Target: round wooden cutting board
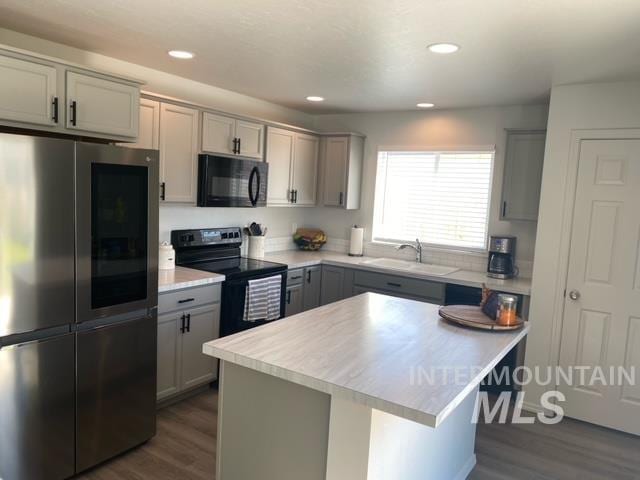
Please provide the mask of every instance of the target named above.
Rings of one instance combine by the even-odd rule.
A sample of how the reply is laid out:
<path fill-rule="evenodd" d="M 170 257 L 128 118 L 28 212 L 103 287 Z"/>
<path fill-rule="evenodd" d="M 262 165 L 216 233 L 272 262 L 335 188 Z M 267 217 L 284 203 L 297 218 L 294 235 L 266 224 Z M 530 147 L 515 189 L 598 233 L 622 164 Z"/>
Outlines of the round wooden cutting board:
<path fill-rule="evenodd" d="M 518 316 L 516 324 L 509 326 L 500 325 L 495 321 L 484 314 L 479 306 L 452 305 L 439 308 L 439 313 L 442 318 L 448 321 L 473 328 L 488 330 L 504 331 L 507 330 L 515 330 L 520 328 L 524 325 L 524 321 Z"/>

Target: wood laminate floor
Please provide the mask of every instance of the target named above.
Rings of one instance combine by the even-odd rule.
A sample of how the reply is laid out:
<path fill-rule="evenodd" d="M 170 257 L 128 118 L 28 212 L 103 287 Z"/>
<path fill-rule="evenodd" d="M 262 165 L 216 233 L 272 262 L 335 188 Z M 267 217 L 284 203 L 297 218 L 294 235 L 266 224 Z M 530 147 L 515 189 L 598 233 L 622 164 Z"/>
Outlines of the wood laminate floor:
<path fill-rule="evenodd" d="M 640 479 L 640 437 L 633 436 L 565 418 L 560 424 L 551 426 L 538 423 L 531 425 L 519 425 L 479 424 L 476 446 L 477 465 L 469 480 L 510 480 L 517 479 L 530 480 L 565 479 L 577 480 L 606 479 L 625 480 Z M 217 393 L 211 390 L 159 411 L 157 436 L 146 444 L 78 477 L 83 480 L 213 480 L 215 469 L 215 444 L 217 413 Z"/>

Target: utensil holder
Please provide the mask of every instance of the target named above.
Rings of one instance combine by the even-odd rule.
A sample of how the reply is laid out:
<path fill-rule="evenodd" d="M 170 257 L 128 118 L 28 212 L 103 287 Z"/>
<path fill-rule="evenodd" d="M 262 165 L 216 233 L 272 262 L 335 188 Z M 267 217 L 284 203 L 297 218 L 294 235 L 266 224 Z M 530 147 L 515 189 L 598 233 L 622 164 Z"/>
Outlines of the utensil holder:
<path fill-rule="evenodd" d="M 265 248 L 265 236 L 249 236 L 248 251 L 248 256 L 251 258 L 260 259 L 264 258 Z"/>

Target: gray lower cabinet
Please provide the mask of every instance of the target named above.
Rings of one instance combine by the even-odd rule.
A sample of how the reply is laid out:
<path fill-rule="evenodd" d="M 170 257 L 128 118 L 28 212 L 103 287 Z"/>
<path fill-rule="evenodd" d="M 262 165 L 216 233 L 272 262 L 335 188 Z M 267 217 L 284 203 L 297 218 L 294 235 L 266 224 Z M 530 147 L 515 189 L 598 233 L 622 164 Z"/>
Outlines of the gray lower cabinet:
<path fill-rule="evenodd" d="M 444 283 L 373 272 L 356 270 L 354 277 L 354 293 L 358 294 L 366 292 L 372 292 L 379 293 L 438 304 L 444 304 L 446 283 Z"/>
<path fill-rule="evenodd" d="M 306 311 L 320 306 L 321 294 L 321 276 L 322 272 L 320 266 L 314 266 L 310 267 L 306 267 L 304 271 L 304 281 L 303 304 L 303 309 Z"/>
<path fill-rule="evenodd" d="M 197 287 L 176 292 L 168 292 L 159 296 L 159 301 L 157 362 L 157 400 L 159 401 L 195 387 L 211 382 L 217 378 L 217 360 L 202 354 L 202 344 L 219 337 L 220 307 L 220 285 L 215 286 Z"/>
<path fill-rule="evenodd" d="M 303 284 L 299 284 L 297 285 L 293 285 L 287 286 L 286 296 L 285 301 L 285 316 L 291 316 L 303 312 Z"/>
<path fill-rule="evenodd" d="M 321 295 L 321 305 L 325 305 L 331 303 L 347 298 L 353 295 L 353 286 L 354 270 L 327 265 L 322 265 Z"/>

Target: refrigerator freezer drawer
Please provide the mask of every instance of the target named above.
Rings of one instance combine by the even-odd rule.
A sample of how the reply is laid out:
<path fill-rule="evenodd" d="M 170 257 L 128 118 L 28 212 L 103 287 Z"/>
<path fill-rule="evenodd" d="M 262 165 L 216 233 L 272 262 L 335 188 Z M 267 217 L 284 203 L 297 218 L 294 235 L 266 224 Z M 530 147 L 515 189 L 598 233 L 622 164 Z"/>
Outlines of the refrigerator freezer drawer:
<path fill-rule="evenodd" d="M 72 476 L 74 472 L 74 384 L 75 380 L 74 363 L 74 334 L 70 334 L 0 348 L 0 477 L 4 480 L 58 480 Z"/>
<path fill-rule="evenodd" d="M 157 314 L 143 318 L 110 325 L 77 333 L 77 434 L 76 471 L 81 472 L 150 439 L 155 433 L 156 409 L 156 352 Z"/>

